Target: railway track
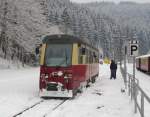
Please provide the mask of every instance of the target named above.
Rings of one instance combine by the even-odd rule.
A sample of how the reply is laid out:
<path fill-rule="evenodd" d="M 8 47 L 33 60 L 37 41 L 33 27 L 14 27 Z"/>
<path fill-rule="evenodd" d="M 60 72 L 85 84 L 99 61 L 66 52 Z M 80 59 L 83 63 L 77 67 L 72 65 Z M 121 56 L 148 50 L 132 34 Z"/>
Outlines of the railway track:
<path fill-rule="evenodd" d="M 50 111 L 41 117 L 47 117 L 50 113 L 58 108 L 64 103 L 68 100 L 67 99 L 65 100 L 64 100 L 53 108 L 52 110 L 48 110 Z"/>
<path fill-rule="evenodd" d="M 38 105 L 42 103 L 44 100 L 40 100 L 40 101 L 30 106 L 23 110 L 12 116 L 12 117 L 16 117 L 31 109 L 32 108 L 33 108 Z"/>
<path fill-rule="evenodd" d="M 13 117 L 33 117 L 33 115 L 37 117 L 46 117 L 52 112 L 58 108 L 68 100 L 69 99 L 57 100 L 59 99 L 54 100 L 56 99 L 48 100 L 43 100 L 45 99 L 41 100 L 38 102 L 34 104 L 29 107 L 28 107 L 12 116 Z"/>

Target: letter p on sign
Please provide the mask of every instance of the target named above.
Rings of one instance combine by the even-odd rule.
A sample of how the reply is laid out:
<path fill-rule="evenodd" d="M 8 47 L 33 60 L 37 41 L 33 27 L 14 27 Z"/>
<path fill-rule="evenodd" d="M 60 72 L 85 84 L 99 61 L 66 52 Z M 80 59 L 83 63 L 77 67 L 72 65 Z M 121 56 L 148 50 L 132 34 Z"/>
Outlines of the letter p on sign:
<path fill-rule="evenodd" d="M 138 56 L 138 41 L 134 40 L 130 41 L 130 56 Z"/>

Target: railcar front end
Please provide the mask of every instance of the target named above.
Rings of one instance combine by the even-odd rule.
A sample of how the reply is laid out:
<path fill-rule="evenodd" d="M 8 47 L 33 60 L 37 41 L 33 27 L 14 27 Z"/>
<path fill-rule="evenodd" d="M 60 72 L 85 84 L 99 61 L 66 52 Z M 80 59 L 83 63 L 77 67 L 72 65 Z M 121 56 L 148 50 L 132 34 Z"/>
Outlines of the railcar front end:
<path fill-rule="evenodd" d="M 51 43 L 53 44 L 48 43 L 50 44 L 45 44 L 42 46 L 41 55 L 41 60 L 40 79 L 40 96 L 42 97 L 46 96 L 53 97 L 72 97 L 73 95 L 72 89 L 73 91 L 72 82 L 72 46 L 74 45 L 70 44 Z"/>
<path fill-rule="evenodd" d="M 53 36 L 47 36 L 44 40 L 41 48 L 40 61 L 40 82 L 39 80 L 40 96 L 43 97 L 73 97 L 81 87 L 86 86 L 90 79 L 97 76 L 99 71 L 98 66 L 98 55 L 96 50 L 88 48 L 91 52 L 86 51 L 86 44 L 76 40 L 73 37 L 65 35 L 55 35 Z"/>

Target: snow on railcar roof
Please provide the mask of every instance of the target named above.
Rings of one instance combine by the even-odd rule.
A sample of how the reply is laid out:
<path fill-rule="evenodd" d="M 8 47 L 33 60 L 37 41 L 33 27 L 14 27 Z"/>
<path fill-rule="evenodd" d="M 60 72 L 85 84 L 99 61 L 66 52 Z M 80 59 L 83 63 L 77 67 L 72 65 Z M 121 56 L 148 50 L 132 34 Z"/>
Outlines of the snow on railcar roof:
<path fill-rule="evenodd" d="M 137 58 L 139 58 L 150 57 L 150 54 L 145 54 L 147 55 L 144 55 L 136 57 Z"/>
<path fill-rule="evenodd" d="M 96 46 L 95 48 L 93 44 L 92 46 L 90 42 L 88 39 L 82 38 L 82 39 L 78 37 L 72 35 L 64 34 L 53 34 L 51 35 L 47 35 L 43 36 L 42 41 L 44 43 L 67 43 L 65 42 L 69 43 L 73 43 L 77 42 L 78 43 L 82 43 L 92 47 L 92 48 L 97 50 Z"/>
<path fill-rule="evenodd" d="M 46 35 L 44 36 L 42 42 L 43 40 L 43 44 L 44 43 L 52 42 L 50 43 L 59 41 L 62 42 L 66 42 L 66 41 L 71 43 L 74 42 L 87 43 L 89 44 L 90 42 L 89 41 L 84 39 L 84 40 L 79 38 L 72 35 L 62 34 L 56 34 L 52 35 Z M 61 39 L 63 40 L 60 40 Z"/>

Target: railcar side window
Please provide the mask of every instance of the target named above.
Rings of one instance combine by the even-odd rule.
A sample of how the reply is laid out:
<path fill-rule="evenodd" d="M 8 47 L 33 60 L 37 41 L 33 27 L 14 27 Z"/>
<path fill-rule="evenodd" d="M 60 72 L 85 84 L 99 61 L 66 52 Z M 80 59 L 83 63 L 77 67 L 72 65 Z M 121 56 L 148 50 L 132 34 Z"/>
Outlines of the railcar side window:
<path fill-rule="evenodd" d="M 81 57 L 82 53 L 82 49 L 83 48 L 79 47 L 79 50 L 78 54 L 79 52 L 78 59 L 79 57 L 78 61 L 79 59 L 79 64 L 82 64 L 82 55 Z"/>
<path fill-rule="evenodd" d="M 98 63 L 98 53 L 94 52 L 93 55 L 94 61 L 92 62 L 97 63 Z"/>
<path fill-rule="evenodd" d="M 83 47 L 79 47 L 79 64 L 86 64 L 87 62 L 87 49 Z"/>
<path fill-rule="evenodd" d="M 86 49 L 84 48 L 82 48 L 82 55 L 85 55 L 86 53 Z"/>
<path fill-rule="evenodd" d="M 89 57 L 90 55 L 89 60 L 90 58 L 89 63 L 92 64 L 93 62 L 93 58 L 92 51 L 90 51 Z"/>
<path fill-rule="evenodd" d="M 144 64 L 148 64 L 148 58 L 145 58 L 141 59 L 141 62 Z"/>
<path fill-rule="evenodd" d="M 85 51 L 86 58 L 85 59 L 87 65 L 88 62 L 88 49 L 86 47 L 86 53 Z"/>

